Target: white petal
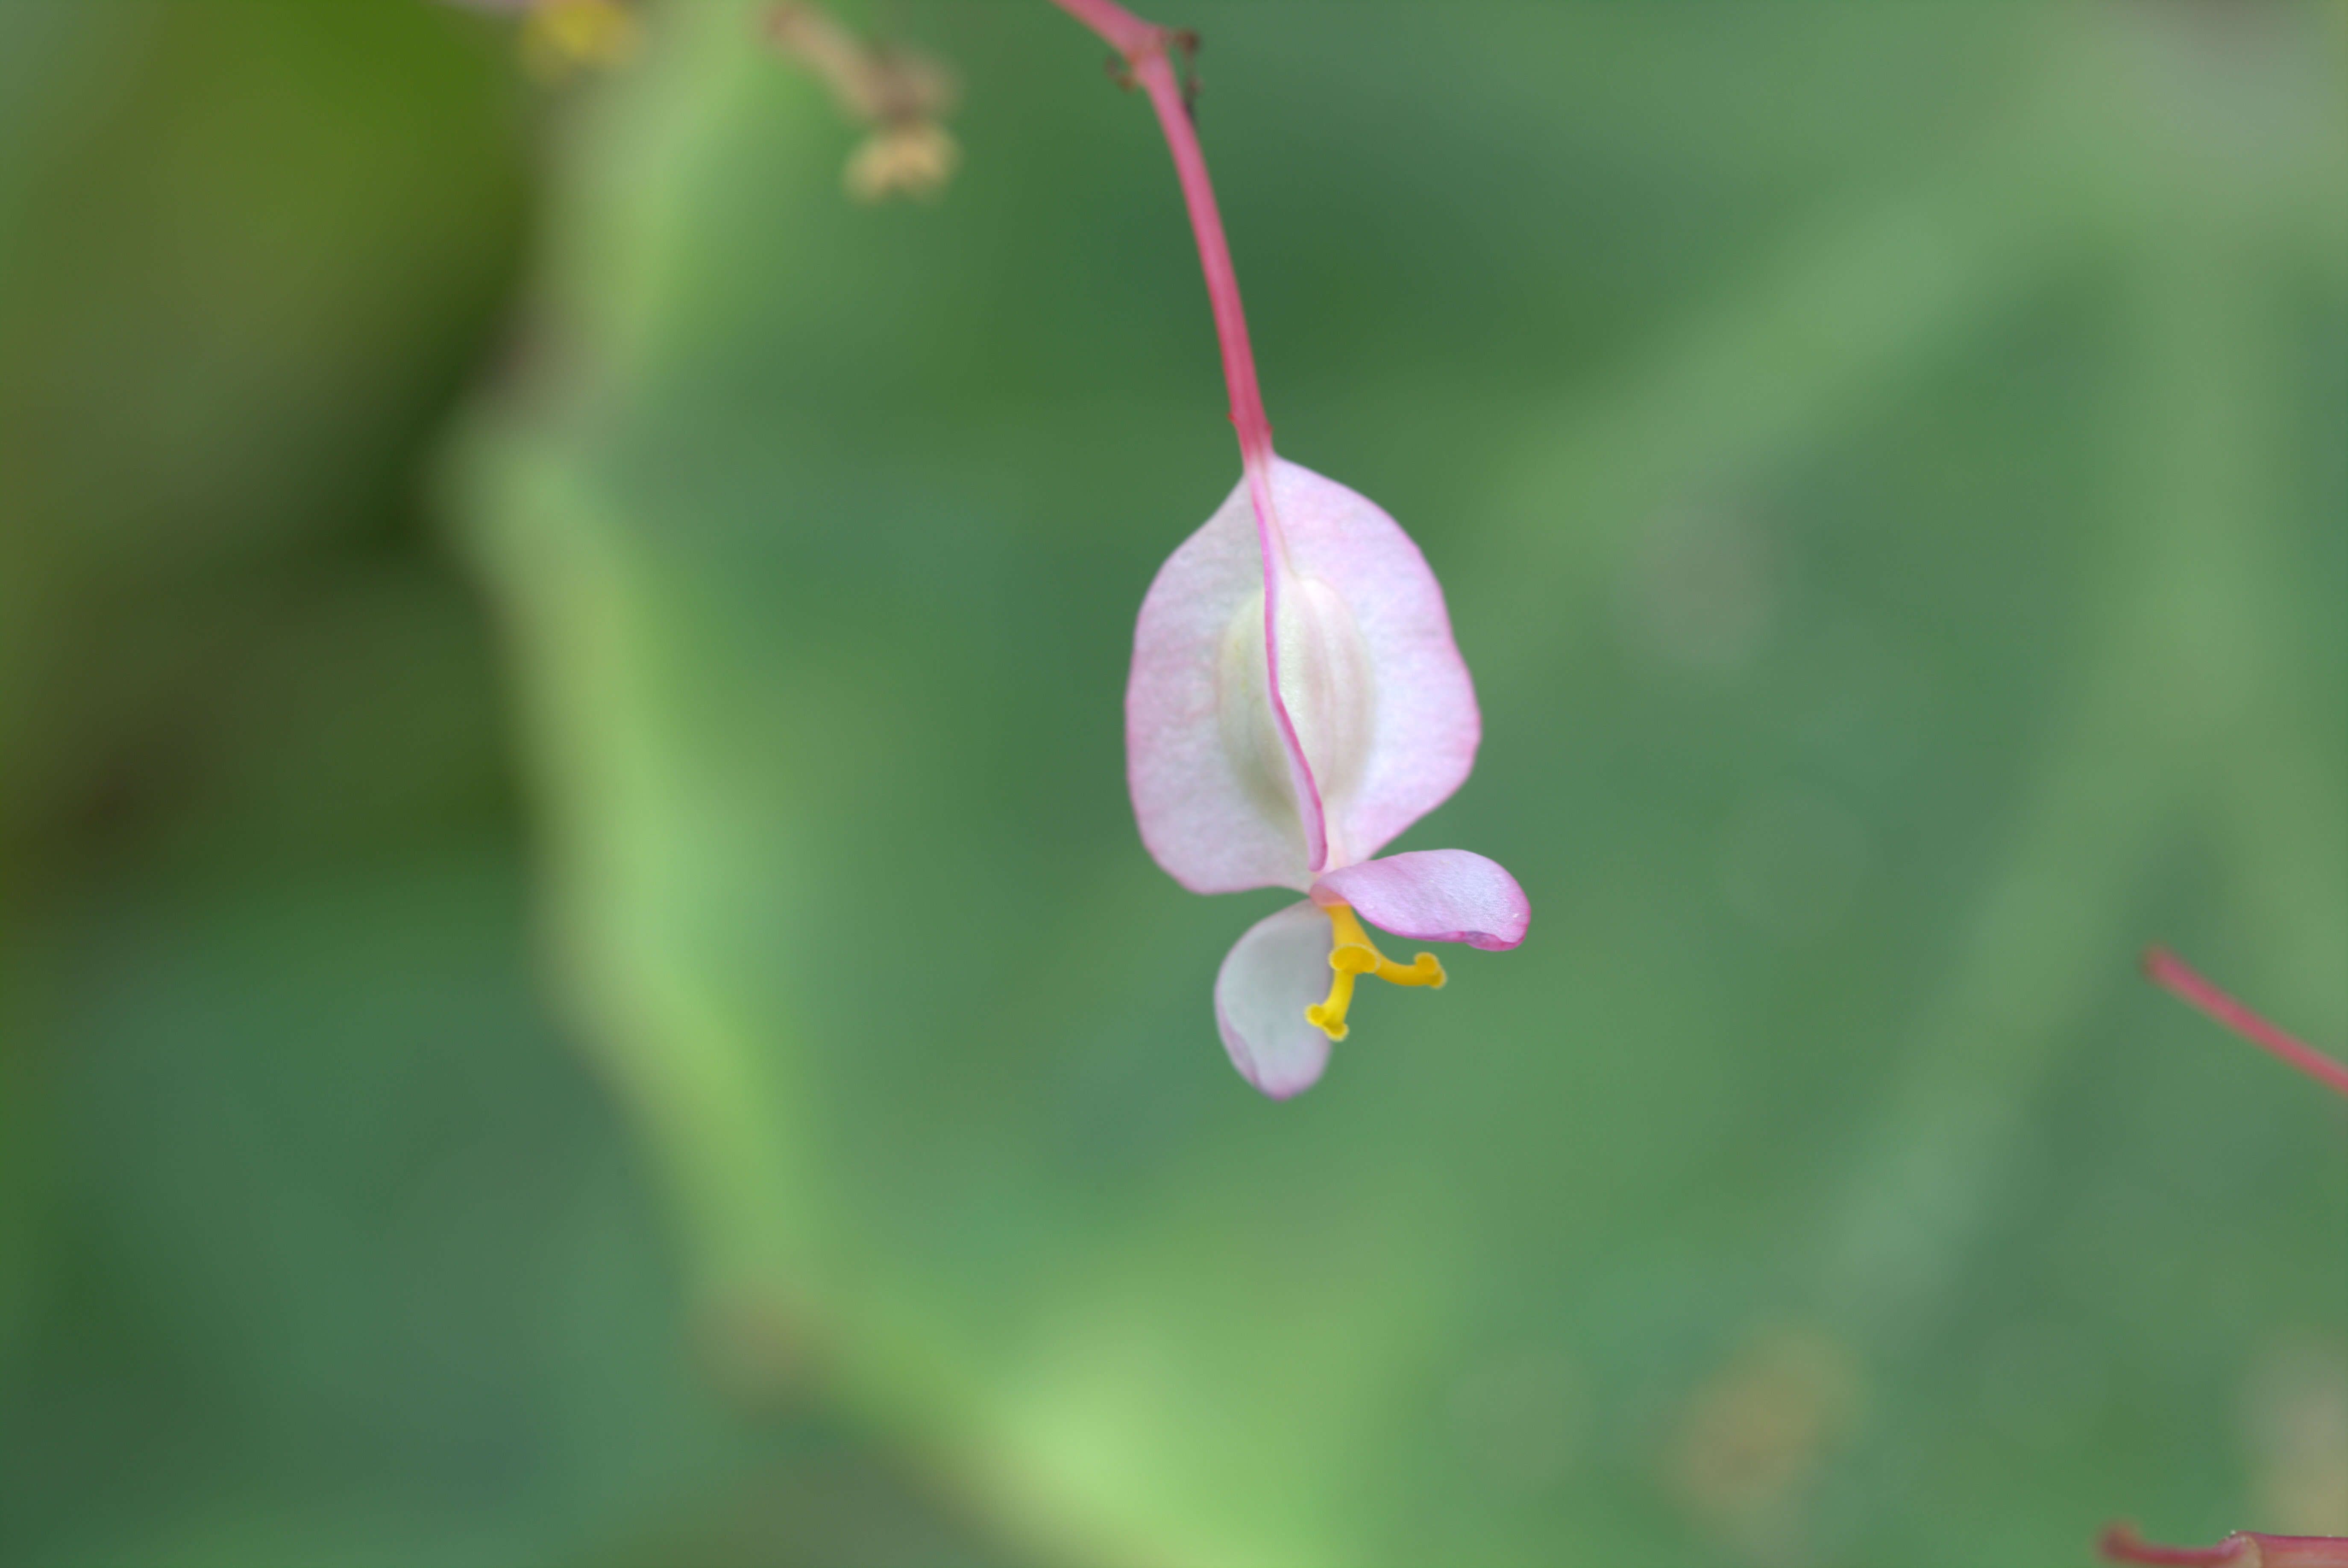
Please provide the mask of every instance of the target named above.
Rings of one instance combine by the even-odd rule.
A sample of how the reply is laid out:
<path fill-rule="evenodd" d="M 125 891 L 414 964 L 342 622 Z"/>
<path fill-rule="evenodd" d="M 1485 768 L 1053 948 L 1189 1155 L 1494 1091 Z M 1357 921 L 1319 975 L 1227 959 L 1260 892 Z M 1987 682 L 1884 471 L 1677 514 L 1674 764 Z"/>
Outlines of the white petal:
<path fill-rule="evenodd" d="M 1312 1086 L 1320 1078 L 1329 1055 L 1330 1040 L 1305 1018 L 1306 1008 L 1323 1000 L 1333 975 L 1328 963 L 1334 942 L 1329 918 L 1307 901 L 1284 908 L 1253 925 L 1231 950 L 1219 971 L 1215 990 L 1216 1020 L 1227 1050 L 1241 1076 L 1273 1099 L 1287 1099 Z"/>

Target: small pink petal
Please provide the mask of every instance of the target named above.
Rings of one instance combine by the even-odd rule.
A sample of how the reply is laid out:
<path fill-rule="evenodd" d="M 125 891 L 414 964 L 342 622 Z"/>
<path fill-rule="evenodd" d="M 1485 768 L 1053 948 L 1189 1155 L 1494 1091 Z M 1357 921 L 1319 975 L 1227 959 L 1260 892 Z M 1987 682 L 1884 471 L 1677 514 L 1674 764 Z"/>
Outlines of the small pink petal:
<path fill-rule="evenodd" d="M 1253 925 L 1229 952 L 1216 978 L 1215 1005 L 1219 1030 L 1234 1066 L 1250 1082 L 1272 1099 L 1286 1099 L 1312 1086 L 1321 1077 L 1330 1051 L 1330 1039 L 1304 1018 L 1306 1008 L 1323 1000 L 1330 983 L 1329 957 L 1334 941 L 1329 918 L 1313 903 L 1305 901 L 1282 909 Z"/>
<path fill-rule="evenodd" d="M 1480 949 L 1502 952 L 1521 944 L 1529 928 L 1530 904 L 1510 873 L 1488 858 L 1462 850 L 1406 852 L 1347 867 L 1319 877 L 1312 891 L 1316 901 L 1349 903 L 1361 918 L 1382 930 L 1416 941 L 1461 942 Z"/>

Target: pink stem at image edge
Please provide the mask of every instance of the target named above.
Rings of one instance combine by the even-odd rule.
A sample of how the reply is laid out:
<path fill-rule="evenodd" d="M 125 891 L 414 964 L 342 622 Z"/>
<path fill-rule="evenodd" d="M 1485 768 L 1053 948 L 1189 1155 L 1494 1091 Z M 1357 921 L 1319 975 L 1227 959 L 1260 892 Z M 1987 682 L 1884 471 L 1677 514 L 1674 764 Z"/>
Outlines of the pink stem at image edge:
<path fill-rule="evenodd" d="M 1168 50 L 1179 35 L 1132 15 L 1112 0 L 1055 0 L 1119 54 L 1149 98 L 1172 156 L 1198 245 L 1226 376 L 1231 418 L 1237 433 L 1263 557 L 1265 638 L 1269 705 L 1280 732 L 1306 839 L 1309 870 L 1316 874 L 1328 867 L 1326 817 L 1315 780 L 1282 691 L 1277 638 L 1278 589 L 1286 546 L 1274 507 L 1272 481 L 1272 433 L 1262 401 L 1229 246 L 1196 131 Z"/>
<path fill-rule="evenodd" d="M 2342 1094 L 2348 1095 L 2348 1067 L 2290 1035 L 2207 980 L 2167 950 L 2157 945 L 2147 951 L 2143 965 L 2148 977 L 2230 1029 Z"/>
<path fill-rule="evenodd" d="M 2128 1524 L 2108 1528 L 2098 1544 L 2107 1561 L 2181 1568 L 2348 1568 L 2348 1539 L 2325 1536 L 2287 1536 L 2239 1532 L 2207 1548 L 2169 1547 L 2147 1542 Z M 2149 978 L 2224 1026 L 2336 1090 L 2348 1095 L 2348 1068 L 2276 1026 L 2197 973 L 2168 950 L 2155 945 L 2147 952 L 2143 965 Z"/>
<path fill-rule="evenodd" d="M 2146 1542 L 2130 1525 L 2121 1524 L 2107 1529 L 2098 1543 L 2102 1554 L 2111 1562 L 2186 1568 L 2348 1568 L 2348 1540 L 2333 1537 L 2290 1536 L 2239 1532 L 2207 1548 L 2168 1547 Z"/>

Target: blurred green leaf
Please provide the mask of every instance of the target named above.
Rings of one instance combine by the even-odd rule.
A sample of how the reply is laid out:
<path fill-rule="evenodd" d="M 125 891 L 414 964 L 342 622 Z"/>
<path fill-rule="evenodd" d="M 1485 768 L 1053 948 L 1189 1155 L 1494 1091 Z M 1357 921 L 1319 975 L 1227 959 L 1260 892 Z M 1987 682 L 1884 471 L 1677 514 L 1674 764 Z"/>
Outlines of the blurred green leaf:
<path fill-rule="evenodd" d="M 494 353 L 526 215 L 527 116 L 509 36 L 491 20 L 413 1 L 107 3 L 0 6 L 0 1562 L 38 1563 L 934 1563 L 994 1562 L 965 1508 L 887 1438 L 820 1409 L 725 1401 L 692 1355 L 673 1256 L 633 1153 L 537 985 L 498 679 L 484 617 L 420 516 L 420 457 L 461 386 Z"/>

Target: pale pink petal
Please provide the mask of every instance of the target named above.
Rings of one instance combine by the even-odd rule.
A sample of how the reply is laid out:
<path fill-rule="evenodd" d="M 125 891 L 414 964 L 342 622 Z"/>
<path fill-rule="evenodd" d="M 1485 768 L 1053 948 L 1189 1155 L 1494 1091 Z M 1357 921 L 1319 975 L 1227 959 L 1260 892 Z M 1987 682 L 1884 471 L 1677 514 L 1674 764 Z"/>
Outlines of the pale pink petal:
<path fill-rule="evenodd" d="M 1260 534 L 1246 483 L 1163 566 L 1141 608 L 1127 707 L 1129 782 L 1144 841 L 1167 872 L 1194 892 L 1224 892 L 1262 885 L 1307 886 L 1317 865 L 1342 866 L 1368 856 L 1454 790 L 1470 770 L 1481 730 L 1470 678 L 1455 645 L 1439 587 L 1413 542 L 1382 511 L 1354 492 L 1285 460 L 1274 459 L 1271 484 L 1278 529 Z M 1276 563 L 1271 606 L 1262 605 L 1267 556 Z M 1273 701 L 1266 665 L 1278 667 L 1278 702 Z M 1262 648 L 1251 640 L 1259 616 L 1267 631 Z"/>
<path fill-rule="evenodd" d="M 1271 1098 L 1285 1099 L 1312 1086 L 1321 1076 L 1329 1054 L 1330 1039 L 1304 1018 L 1306 1008 L 1323 1000 L 1333 975 L 1328 963 L 1334 942 L 1330 920 L 1314 903 L 1304 902 L 1286 907 L 1253 925 L 1229 952 L 1216 978 L 1215 1006 L 1219 1030 L 1234 1066 L 1249 1081 Z"/>
<path fill-rule="evenodd" d="M 1239 683 L 1227 650 L 1241 616 L 1264 590 L 1262 554 L 1244 482 L 1162 565 L 1140 608 L 1126 705 L 1128 783 L 1143 841 L 1160 866 L 1190 892 L 1217 893 L 1274 884 L 1303 890 L 1311 877 L 1305 841 L 1263 682 L 1261 633 L 1257 634 L 1252 691 L 1230 689 Z"/>
<path fill-rule="evenodd" d="M 1355 733 L 1342 659 L 1306 665 L 1327 677 L 1328 690 L 1298 691 L 1283 667 L 1282 686 L 1326 811 L 1331 868 L 1365 860 L 1453 792 L 1470 772 L 1480 737 L 1480 721 L 1469 673 L 1456 646 L 1440 586 L 1414 542 L 1381 508 L 1344 486 L 1283 459 L 1274 459 L 1274 502 L 1290 564 L 1309 591 L 1342 605 L 1366 656 L 1370 718 L 1365 735 Z"/>
<path fill-rule="evenodd" d="M 1349 903 L 1362 919 L 1380 929 L 1415 941 L 1462 942 L 1482 950 L 1509 950 L 1523 942 L 1529 922 L 1529 902 L 1510 874 L 1490 859 L 1464 850 L 1406 852 L 1323 873 L 1312 889 L 1315 900 Z"/>

